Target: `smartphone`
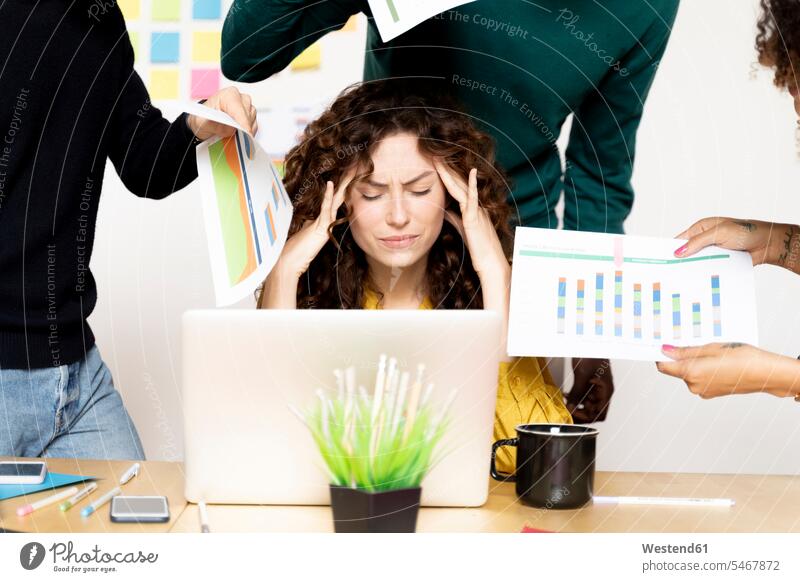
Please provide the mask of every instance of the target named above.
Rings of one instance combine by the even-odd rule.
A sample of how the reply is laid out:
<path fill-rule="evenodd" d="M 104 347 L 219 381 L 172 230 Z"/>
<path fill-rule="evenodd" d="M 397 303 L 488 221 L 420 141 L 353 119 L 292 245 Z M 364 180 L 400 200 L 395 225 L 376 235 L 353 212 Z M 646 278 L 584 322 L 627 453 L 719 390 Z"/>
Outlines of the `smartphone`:
<path fill-rule="evenodd" d="M 47 474 L 47 468 L 46 463 L 38 461 L 32 462 L 0 462 L 0 484 L 8 484 L 15 485 L 19 484 L 34 485 L 43 483 Z"/>
<path fill-rule="evenodd" d="M 166 496 L 117 496 L 112 499 L 110 507 L 110 517 L 112 522 L 121 523 L 163 523 L 168 522 L 170 518 L 168 502 Z"/>

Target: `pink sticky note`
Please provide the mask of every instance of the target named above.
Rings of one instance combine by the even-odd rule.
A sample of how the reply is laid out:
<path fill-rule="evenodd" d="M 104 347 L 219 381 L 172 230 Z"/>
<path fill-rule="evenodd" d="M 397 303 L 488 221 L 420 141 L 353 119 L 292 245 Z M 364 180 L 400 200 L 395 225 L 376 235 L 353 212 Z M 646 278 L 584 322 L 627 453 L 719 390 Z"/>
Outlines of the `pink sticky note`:
<path fill-rule="evenodd" d="M 211 68 L 209 69 L 193 69 L 191 76 L 191 99 L 202 99 L 207 98 L 220 90 L 220 70 L 217 68 Z"/>

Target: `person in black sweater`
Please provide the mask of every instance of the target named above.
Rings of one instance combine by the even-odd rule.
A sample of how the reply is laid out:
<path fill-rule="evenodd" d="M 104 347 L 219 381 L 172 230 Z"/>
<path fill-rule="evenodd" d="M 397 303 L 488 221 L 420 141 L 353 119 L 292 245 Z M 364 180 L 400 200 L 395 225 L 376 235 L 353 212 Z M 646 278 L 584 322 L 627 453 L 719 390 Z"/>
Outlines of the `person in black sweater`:
<path fill-rule="evenodd" d="M 184 114 L 170 124 L 151 103 L 146 88 L 134 69 L 134 55 L 123 17 L 116 2 L 44 0 L 37 1 L 9 0 L 0 3 L 0 171 L 0 456 L 110 458 L 144 458 L 140 440 L 98 351 L 87 319 L 96 304 L 96 286 L 89 267 L 106 159 L 110 159 L 126 187 L 139 197 L 162 199 L 196 179 L 195 145 L 210 137 L 231 135 L 232 128 Z M 225 111 L 251 132 L 256 132 L 256 113 L 249 97 L 229 87 L 208 99 L 206 105 Z"/>

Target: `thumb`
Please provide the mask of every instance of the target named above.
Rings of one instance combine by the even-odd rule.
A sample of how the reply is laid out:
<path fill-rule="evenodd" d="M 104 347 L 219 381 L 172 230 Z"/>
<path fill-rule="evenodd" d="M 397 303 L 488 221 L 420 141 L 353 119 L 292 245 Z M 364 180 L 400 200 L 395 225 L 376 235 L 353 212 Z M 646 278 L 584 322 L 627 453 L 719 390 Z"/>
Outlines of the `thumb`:
<path fill-rule="evenodd" d="M 662 353 L 673 360 L 682 360 L 721 355 L 724 350 L 723 344 L 713 343 L 701 346 L 679 347 L 666 344 L 662 346 Z"/>

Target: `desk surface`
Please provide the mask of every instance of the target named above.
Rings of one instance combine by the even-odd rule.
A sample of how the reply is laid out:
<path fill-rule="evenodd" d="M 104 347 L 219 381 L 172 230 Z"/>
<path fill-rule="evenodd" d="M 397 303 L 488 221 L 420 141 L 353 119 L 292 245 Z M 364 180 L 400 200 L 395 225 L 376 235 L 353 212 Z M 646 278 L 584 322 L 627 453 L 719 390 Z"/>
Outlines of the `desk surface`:
<path fill-rule="evenodd" d="M 611 496 L 622 495 L 692 497 L 728 497 L 736 500 L 733 508 L 700 507 L 588 505 L 578 510 L 546 510 L 524 506 L 516 500 L 513 484 L 491 482 L 489 501 L 481 508 L 422 508 L 417 525 L 420 532 L 518 532 L 526 525 L 541 529 L 566 532 L 800 532 L 800 476 L 720 475 L 653 473 L 615 473 L 599 472 L 596 477 L 595 494 Z M 167 524 L 115 524 L 110 522 L 106 508 L 87 519 L 79 517 L 79 507 L 62 514 L 56 504 L 21 519 L 14 514 L 18 505 L 48 496 L 44 493 L 0 502 L 0 529 L 34 532 L 200 532 L 197 506 L 187 504 L 183 496 L 183 466 L 178 463 L 144 462 L 140 475 L 123 488 L 126 494 L 160 494 L 169 497 L 172 520 Z M 208 506 L 209 522 L 212 532 L 332 532 L 332 518 L 330 507 L 274 506 L 216 506 Z M 51 471 L 92 475 L 100 478 L 98 494 L 110 489 L 131 462 L 47 459 Z"/>

